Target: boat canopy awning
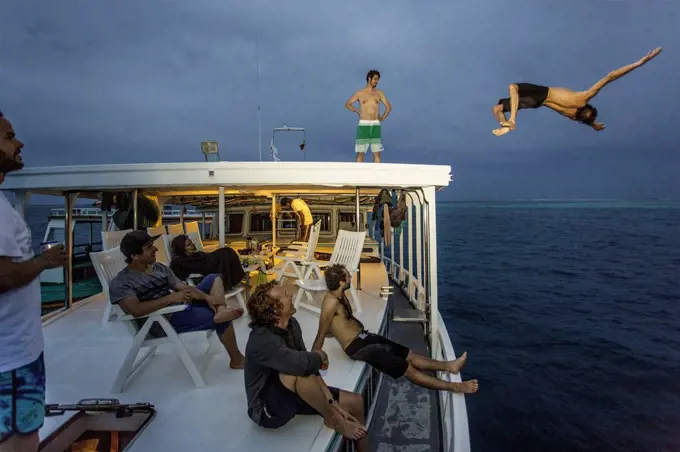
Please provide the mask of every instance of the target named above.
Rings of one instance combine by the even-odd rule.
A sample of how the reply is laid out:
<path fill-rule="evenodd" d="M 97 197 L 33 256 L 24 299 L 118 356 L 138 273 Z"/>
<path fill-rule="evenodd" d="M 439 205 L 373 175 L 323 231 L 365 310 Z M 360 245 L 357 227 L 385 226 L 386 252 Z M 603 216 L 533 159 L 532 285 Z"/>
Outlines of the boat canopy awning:
<path fill-rule="evenodd" d="M 450 166 L 436 165 L 306 162 L 197 162 L 193 163 L 172 163 L 93 165 L 28 168 L 9 174 L 2 186 L 3 190 L 28 192 L 40 194 L 61 196 L 66 192 L 81 192 L 81 197 L 95 197 L 100 191 L 123 191 L 139 189 L 140 193 L 173 198 L 190 197 L 197 199 L 201 197 L 211 198 L 217 196 L 219 187 L 225 187 L 225 196 L 234 198 L 257 197 L 318 195 L 354 195 L 358 187 L 363 195 L 375 196 L 381 188 L 414 189 L 428 187 L 442 188 L 448 186 L 452 178 Z"/>

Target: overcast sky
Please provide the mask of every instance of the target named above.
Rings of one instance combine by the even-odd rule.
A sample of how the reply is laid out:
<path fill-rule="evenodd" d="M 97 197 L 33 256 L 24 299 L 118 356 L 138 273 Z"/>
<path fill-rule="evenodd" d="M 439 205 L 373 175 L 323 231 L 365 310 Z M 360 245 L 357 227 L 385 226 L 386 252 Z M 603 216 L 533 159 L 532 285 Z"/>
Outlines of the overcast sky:
<path fill-rule="evenodd" d="M 195 0 L 189 1 L 3 0 L 0 10 L 0 109 L 9 117 L 25 145 L 24 156 L 27 166 L 186 161 L 202 160 L 200 140 L 219 140 L 223 160 L 258 160 L 256 42 L 258 36 L 263 155 L 268 160 L 272 128 L 285 124 L 307 128 L 307 160 L 353 162 L 356 116 L 342 106 L 350 95 L 365 84 L 366 71 L 375 67 L 383 74 L 380 84 L 394 108 L 383 127 L 384 162 L 447 164 L 453 167 L 455 182 L 441 194 L 448 199 L 680 197 L 680 150 L 676 142 L 680 93 L 680 2 L 659 0 L 481 1 L 271 1 Z M 501 138 L 490 133 L 497 126 L 490 109 L 506 92 L 509 83 L 522 81 L 584 90 L 612 70 L 637 60 L 657 45 L 665 48 L 658 58 L 605 88 L 593 101 L 607 130 L 598 133 L 544 108 L 519 112 L 517 130 Z M 283 160 L 302 160 L 298 136 L 276 141 Z"/>

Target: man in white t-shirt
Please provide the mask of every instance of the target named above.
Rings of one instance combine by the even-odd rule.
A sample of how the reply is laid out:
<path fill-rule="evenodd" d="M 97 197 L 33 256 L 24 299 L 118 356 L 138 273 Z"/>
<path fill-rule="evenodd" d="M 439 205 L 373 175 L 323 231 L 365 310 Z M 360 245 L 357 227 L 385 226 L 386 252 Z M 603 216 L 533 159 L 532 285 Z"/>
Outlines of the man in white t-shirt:
<path fill-rule="evenodd" d="M 0 452 L 37 451 L 39 444 L 38 430 L 42 427 L 45 413 L 45 369 L 43 357 L 43 340 L 41 320 L 41 294 L 39 276 L 43 270 L 63 266 L 67 257 L 63 245 L 52 247 L 40 256 L 34 256 L 30 229 L 22 217 L 0 191 Z M 11 123 L 0 112 L 0 185 L 4 180 L 6 174 L 24 167 L 21 155 L 23 144 L 16 138 Z"/>
<path fill-rule="evenodd" d="M 282 197 L 280 203 L 282 208 L 290 208 L 295 212 L 298 217 L 300 228 L 296 240 L 305 242 L 309 240 L 313 219 L 310 208 L 308 206 L 302 199 L 298 198 L 292 199 L 286 197 Z"/>

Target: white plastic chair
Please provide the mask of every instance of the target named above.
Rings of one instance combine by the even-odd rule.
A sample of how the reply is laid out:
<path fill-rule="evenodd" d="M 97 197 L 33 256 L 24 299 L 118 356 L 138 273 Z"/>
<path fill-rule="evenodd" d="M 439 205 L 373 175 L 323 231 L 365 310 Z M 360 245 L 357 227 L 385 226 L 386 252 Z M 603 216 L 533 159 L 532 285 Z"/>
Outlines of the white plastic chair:
<path fill-rule="evenodd" d="M 167 233 L 166 228 L 164 225 L 160 225 L 162 226 L 152 227 L 148 227 L 147 229 L 147 233 L 152 236 L 157 235 L 162 235 Z"/>
<path fill-rule="evenodd" d="M 239 304 L 247 314 L 246 302 L 244 294 L 245 288 L 241 285 L 237 285 L 230 291 L 225 294 L 225 301 L 234 296 Z M 164 241 L 163 245 L 167 256 L 172 256 L 171 248 L 171 244 L 175 237 L 182 234 L 170 234 L 162 236 Z M 199 245 L 200 241 L 200 235 L 196 232 L 190 232 L 186 234 L 194 243 L 197 247 L 197 251 L 202 251 L 202 244 Z M 195 286 L 193 279 L 203 277 L 204 275 L 196 273 L 192 273 L 187 279 L 186 283 L 192 286 Z M 168 267 L 171 258 L 168 259 Z M 158 259 L 158 252 L 157 254 L 157 261 Z"/>
<path fill-rule="evenodd" d="M 109 250 L 115 248 L 119 246 L 122 239 L 127 233 L 132 232 L 132 229 L 126 229 L 124 230 L 112 231 L 108 232 L 104 231 L 101 232 L 102 242 L 102 248 L 104 251 Z"/>
<path fill-rule="evenodd" d="M 192 221 L 190 222 L 184 222 L 184 229 L 186 234 L 195 233 L 196 240 L 193 235 L 192 238 L 198 249 L 200 245 L 200 250 L 203 250 L 203 244 L 200 229 L 197 221 Z"/>
<path fill-rule="evenodd" d="M 320 268 L 336 264 L 341 264 L 348 270 L 352 278 L 359 269 L 361 254 L 367 234 L 363 231 L 359 232 L 353 232 L 344 230 L 340 230 L 331 256 L 328 262 L 318 261 L 313 261 L 309 263 L 305 272 L 303 279 L 299 279 L 295 283 L 299 288 L 295 298 L 295 304 L 296 308 L 300 306 L 320 314 L 320 308 L 301 301 L 303 293 L 309 302 L 313 300 L 312 292 L 328 291 L 327 287 Z M 358 294 L 354 285 L 350 285 L 350 301 L 354 304 L 353 308 L 357 313 L 362 312 L 362 309 Z M 314 280 L 311 276 L 317 276 Z"/>
<path fill-rule="evenodd" d="M 112 393 L 122 393 L 128 379 L 143 365 L 148 362 L 155 352 L 158 345 L 169 343 L 173 345 L 196 387 L 201 388 L 206 387 L 202 373 L 210 355 L 220 353 L 223 349 L 219 340 L 213 330 L 204 331 L 209 344 L 204 356 L 204 361 L 200 372 L 180 338 L 184 334 L 196 333 L 195 332 L 177 333 L 164 315 L 185 310 L 187 304 L 179 304 L 158 310 L 146 316 L 136 317 L 127 314 L 117 305 L 112 305 L 109 300 L 104 319 L 104 323 L 120 321 L 124 323 L 132 339 L 132 344 L 121 366 L 113 384 Z M 90 254 L 96 272 L 108 296 L 109 285 L 115 277 L 126 265 L 122 253 L 116 248 L 111 250 Z M 147 336 L 151 328 L 155 322 L 159 323 L 166 336 L 157 338 Z M 140 319 L 146 319 L 141 327 L 136 323 Z M 138 360 L 137 358 L 142 348 L 146 349 Z"/>
<path fill-rule="evenodd" d="M 174 235 L 183 234 L 184 232 L 184 228 L 181 223 L 175 223 L 177 224 L 173 224 L 167 225 L 167 230 L 169 235 Z"/>
<path fill-rule="evenodd" d="M 304 271 L 314 260 L 314 252 L 318 242 L 320 230 L 320 226 L 318 223 L 313 225 L 310 234 L 309 240 L 306 244 L 306 248 L 302 252 L 288 255 L 277 256 L 277 259 L 283 260 L 269 271 L 274 274 L 277 281 L 279 281 L 284 277 L 294 277 L 300 279 L 304 279 Z"/>

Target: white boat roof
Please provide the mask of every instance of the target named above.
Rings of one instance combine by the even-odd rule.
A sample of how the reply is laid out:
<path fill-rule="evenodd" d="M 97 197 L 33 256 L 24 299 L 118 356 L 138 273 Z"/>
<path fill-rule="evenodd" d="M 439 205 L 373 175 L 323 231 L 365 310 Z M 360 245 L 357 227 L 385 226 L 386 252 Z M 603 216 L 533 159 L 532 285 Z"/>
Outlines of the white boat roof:
<path fill-rule="evenodd" d="M 320 416 L 298 416 L 278 430 L 266 430 L 253 423 L 247 415 L 247 404 L 242 370 L 230 370 L 227 352 L 212 357 L 204 373 L 207 388 L 196 389 L 176 353 L 169 345 L 161 345 L 149 362 L 127 384 L 123 394 L 110 393 L 117 372 L 133 340 L 123 324 L 113 323 L 102 326 L 102 318 L 107 302 L 106 295 L 102 293 L 74 305 L 74 309 L 47 321 L 44 326 L 47 379 L 46 404 L 72 404 L 86 398 L 117 398 L 123 403 L 149 402 L 156 406 L 157 416 L 133 443 L 130 451 L 182 451 L 197 450 L 233 452 L 250 451 L 272 451 L 283 452 L 324 451 L 334 438 L 334 432 L 325 426 Z M 382 263 L 364 263 L 361 267 L 362 290 L 358 291 L 364 311 L 356 314 L 369 330 L 377 331 L 385 313 L 386 303 L 379 298 L 380 288 L 388 284 L 387 274 Z M 323 349 L 329 354 L 330 367 L 324 378 L 327 384 L 351 391 L 355 389 L 366 363 L 348 359 L 336 340 L 326 339 Z M 306 347 L 311 348 L 318 326 L 318 315 L 300 307 L 295 316 L 301 326 Z M 191 333 L 182 337 L 190 354 L 197 361 L 208 345 L 203 333 Z M 68 411 L 65 415 L 46 418 L 39 437 L 45 438 L 76 413 Z M 250 329 L 243 317 L 234 322 L 239 348 L 244 351 Z"/>
<path fill-rule="evenodd" d="M 357 187 L 376 188 L 401 188 L 446 187 L 452 179 L 450 166 L 382 163 L 328 162 L 193 162 L 189 163 L 153 163 L 67 166 L 27 168 L 8 174 L 2 186 L 2 190 L 27 191 L 44 194 L 62 195 L 63 191 L 75 190 L 92 191 L 119 190 L 137 188 L 151 193 L 209 195 L 217 194 L 217 186 L 236 187 L 233 194 L 262 192 L 277 193 L 350 193 Z"/>

